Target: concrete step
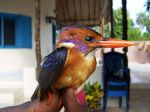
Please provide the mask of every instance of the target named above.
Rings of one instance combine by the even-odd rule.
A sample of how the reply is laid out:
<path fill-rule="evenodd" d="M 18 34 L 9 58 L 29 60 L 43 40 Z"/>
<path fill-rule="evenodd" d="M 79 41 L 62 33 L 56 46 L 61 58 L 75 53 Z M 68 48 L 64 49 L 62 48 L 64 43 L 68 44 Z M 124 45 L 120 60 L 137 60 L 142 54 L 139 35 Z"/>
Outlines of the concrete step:
<path fill-rule="evenodd" d="M 23 83 L 22 81 L 0 81 L 0 107 L 10 106 L 16 104 L 22 103 L 23 99 L 24 100 Z"/>
<path fill-rule="evenodd" d="M 0 99 L 0 104 L 14 104 L 14 97 L 13 93 L 0 93 L 0 97 L 1 101 Z"/>
<path fill-rule="evenodd" d="M 0 107 L 10 106 L 12 105 L 16 105 L 27 101 L 31 99 L 30 98 L 37 85 L 37 82 L 35 78 L 35 68 L 33 67 L 29 68 L 24 68 L 21 73 L 19 70 L 18 72 L 14 72 L 13 70 L 13 72 L 9 71 L 0 72 Z"/>

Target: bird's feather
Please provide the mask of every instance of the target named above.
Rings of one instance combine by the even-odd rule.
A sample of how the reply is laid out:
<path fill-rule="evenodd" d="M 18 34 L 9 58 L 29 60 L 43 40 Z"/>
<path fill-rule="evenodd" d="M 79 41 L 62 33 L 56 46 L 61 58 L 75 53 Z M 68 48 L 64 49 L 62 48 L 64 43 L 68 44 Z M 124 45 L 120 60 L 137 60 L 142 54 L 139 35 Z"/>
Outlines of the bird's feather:
<path fill-rule="evenodd" d="M 52 85 L 57 79 L 63 70 L 66 62 L 68 51 L 69 50 L 65 47 L 60 47 L 62 48 L 58 48 L 55 50 L 50 54 L 46 57 L 46 59 L 42 65 L 41 70 L 39 75 L 39 79 L 38 80 L 39 84 L 38 88 L 39 88 L 37 92 L 39 92 L 40 98 L 41 101 L 50 90 L 51 92 L 52 86 Z M 38 96 L 34 96 L 35 98 Z M 34 99 L 33 96 L 32 99 Z"/>

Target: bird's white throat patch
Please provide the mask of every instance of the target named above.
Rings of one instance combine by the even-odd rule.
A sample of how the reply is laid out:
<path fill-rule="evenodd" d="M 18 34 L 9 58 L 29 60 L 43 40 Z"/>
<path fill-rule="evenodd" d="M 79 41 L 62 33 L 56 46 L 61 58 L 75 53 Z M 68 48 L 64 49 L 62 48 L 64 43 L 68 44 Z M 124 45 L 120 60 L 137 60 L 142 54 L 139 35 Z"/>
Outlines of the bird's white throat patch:
<path fill-rule="evenodd" d="M 75 46 L 73 43 L 67 42 L 63 42 L 65 43 L 61 43 L 59 46 L 59 47 L 63 47 L 72 48 Z"/>

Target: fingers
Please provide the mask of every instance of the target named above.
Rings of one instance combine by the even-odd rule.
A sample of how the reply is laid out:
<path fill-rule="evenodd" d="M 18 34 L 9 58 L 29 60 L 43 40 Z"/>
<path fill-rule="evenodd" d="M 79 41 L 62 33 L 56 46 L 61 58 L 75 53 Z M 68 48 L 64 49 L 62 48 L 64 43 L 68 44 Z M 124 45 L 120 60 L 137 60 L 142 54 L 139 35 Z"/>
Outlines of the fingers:
<path fill-rule="evenodd" d="M 68 112 L 87 112 L 87 107 L 80 104 L 77 99 L 74 91 L 72 88 L 68 88 L 64 90 L 63 95 L 63 102 L 64 106 L 67 111 Z"/>
<path fill-rule="evenodd" d="M 76 94 L 77 94 L 84 89 L 83 88 L 84 85 L 81 85 L 78 89 L 74 91 L 75 93 Z"/>
<path fill-rule="evenodd" d="M 76 98 L 79 104 L 84 106 L 85 105 L 86 105 L 85 95 L 85 91 L 82 89 L 76 94 Z"/>
<path fill-rule="evenodd" d="M 73 89 L 69 88 L 65 89 L 63 91 L 63 97 L 62 95 L 63 103 L 64 107 L 66 111 L 64 112 L 68 111 L 66 112 L 71 112 L 71 110 L 70 110 L 72 107 L 72 105 L 78 105 L 76 104 L 75 95 Z"/>
<path fill-rule="evenodd" d="M 78 103 L 81 105 L 86 105 L 85 94 L 84 89 L 83 91 L 83 86 L 81 86 L 76 90 L 71 89 L 73 88 L 69 88 L 65 91 L 69 94 L 69 92 L 72 97 L 74 96 L 76 98 L 74 98 L 77 102 Z M 73 95 L 73 93 L 74 93 L 74 94 Z"/>
<path fill-rule="evenodd" d="M 47 99 L 45 99 L 47 106 L 49 109 L 50 110 L 53 112 L 59 112 L 61 110 L 62 106 L 62 98 L 60 93 L 55 91 L 56 92 L 53 91 L 52 93 L 52 91 L 48 93 Z"/>

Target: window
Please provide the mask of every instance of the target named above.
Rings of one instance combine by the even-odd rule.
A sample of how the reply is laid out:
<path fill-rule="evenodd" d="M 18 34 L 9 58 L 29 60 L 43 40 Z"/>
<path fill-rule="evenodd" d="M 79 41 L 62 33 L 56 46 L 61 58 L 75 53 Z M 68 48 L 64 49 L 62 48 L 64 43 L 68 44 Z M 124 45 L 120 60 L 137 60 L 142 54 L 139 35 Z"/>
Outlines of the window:
<path fill-rule="evenodd" d="M 31 28 L 32 30 L 31 25 L 31 17 L 20 15 L 12 14 L 8 14 L 0 13 L 0 48 L 32 48 L 32 37 Z"/>
<path fill-rule="evenodd" d="M 14 19 L 4 18 L 4 44 L 5 46 L 10 45 L 15 45 L 15 20 Z"/>

